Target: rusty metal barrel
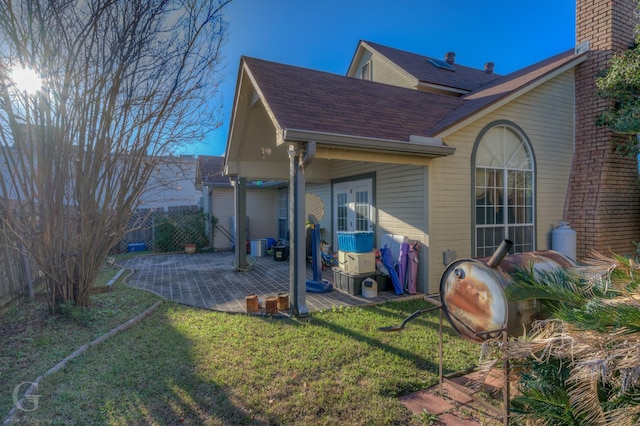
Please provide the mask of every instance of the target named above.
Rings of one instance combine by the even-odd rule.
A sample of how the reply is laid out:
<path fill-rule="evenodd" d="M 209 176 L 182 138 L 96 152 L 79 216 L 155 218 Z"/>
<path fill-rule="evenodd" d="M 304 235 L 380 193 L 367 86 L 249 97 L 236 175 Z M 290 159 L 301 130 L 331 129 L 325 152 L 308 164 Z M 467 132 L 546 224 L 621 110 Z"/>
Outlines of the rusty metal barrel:
<path fill-rule="evenodd" d="M 515 302 L 507 300 L 504 289 L 513 282 L 512 276 L 517 267 L 533 266 L 534 271 L 551 271 L 558 268 L 575 268 L 575 263 L 561 253 L 550 250 L 529 252 L 507 255 L 512 243 L 506 239 L 490 259 L 463 259 L 455 261 L 448 265 L 442 275 L 440 283 L 440 296 L 443 312 L 454 330 L 462 337 L 474 343 L 481 343 L 488 339 L 499 337 L 504 330 L 511 337 L 521 336 L 530 327 L 534 320 L 541 319 L 539 304 L 534 300 Z"/>

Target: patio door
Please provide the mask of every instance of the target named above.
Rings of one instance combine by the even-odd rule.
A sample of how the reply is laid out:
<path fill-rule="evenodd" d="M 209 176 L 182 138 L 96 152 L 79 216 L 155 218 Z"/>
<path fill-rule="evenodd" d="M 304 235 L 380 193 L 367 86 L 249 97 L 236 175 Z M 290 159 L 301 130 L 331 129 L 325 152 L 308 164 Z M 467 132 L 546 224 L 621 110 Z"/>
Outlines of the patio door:
<path fill-rule="evenodd" d="M 350 181 L 337 183 L 333 185 L 333 204 L 334 208 L 333 215 L 333 229 L 336 231 L 373 231 L 373 214 L 372 179 L 361 179 L 363 180 Z"/>

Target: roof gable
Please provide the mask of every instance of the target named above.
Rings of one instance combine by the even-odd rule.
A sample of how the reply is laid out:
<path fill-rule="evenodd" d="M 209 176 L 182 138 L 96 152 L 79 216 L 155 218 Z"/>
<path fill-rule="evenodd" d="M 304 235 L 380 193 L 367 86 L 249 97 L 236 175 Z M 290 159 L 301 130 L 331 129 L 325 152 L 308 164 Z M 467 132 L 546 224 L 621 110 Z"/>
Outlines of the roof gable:
<path fill-rule="evenodd" d="M 408 89 L 287 65 L 247 57 L 242 58 L 253 80 L 258 86 L 265 105 L 271 112 L 279 129 L 302 129 L 308 131 L 402 141 L 408 141 L 411 135 L 425 136 L 432 127 L 446 117 L 449 112 L 461 104 L 461 100 L 447 96 Z"/>
<path fill-rule="evenodd" d="M 442 60 L 397 49 L 367 41 L 360 41 L 359 48 L 369 49 L 383 56 L 403 70 L 416 78 L 422 84 L 439 86 L 453 89 L 457 91 L 469 92 L 475 90 L 500 77 L 500 75 L 487 72 L 455 63 L 453 65 L 453 70 L 441 68 L 433 64 L 433 59 L 437 62 Z"/>

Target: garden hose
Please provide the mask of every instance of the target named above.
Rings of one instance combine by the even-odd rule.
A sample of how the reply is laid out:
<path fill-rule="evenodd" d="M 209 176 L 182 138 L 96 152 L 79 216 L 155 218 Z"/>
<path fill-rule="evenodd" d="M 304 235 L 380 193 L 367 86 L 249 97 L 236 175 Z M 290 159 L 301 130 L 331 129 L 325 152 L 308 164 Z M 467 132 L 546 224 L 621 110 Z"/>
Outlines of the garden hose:
<path fill-rule="evenodd" d="M 247 268 L 240 268 L 237 263 L 237 262 L 234 258 L 234 260 L 233 264 L 235 269 L 242 272 L 250 271 L 251 270 L 253 265 L 256 263 L 256 259 L 254 257 L 250 256 L 246 256 L 246 257 L 248 264 Z"/>

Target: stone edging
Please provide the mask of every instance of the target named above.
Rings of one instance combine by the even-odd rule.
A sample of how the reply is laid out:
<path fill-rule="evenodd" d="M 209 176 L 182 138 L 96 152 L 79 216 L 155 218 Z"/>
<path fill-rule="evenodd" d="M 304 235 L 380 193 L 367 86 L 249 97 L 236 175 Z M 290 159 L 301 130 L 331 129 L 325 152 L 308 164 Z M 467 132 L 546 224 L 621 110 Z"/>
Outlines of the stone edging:
<path fill-rule="evenodd" d="M 18 410 L 18 406 L 21 406 L 27 396 L 31 396 L 36 391 L 39 384 L 44 378 L 64 368 L 69 361 L 76 358 L 89 349 L 96 346 L 119 333 L 131 327 L 148 316 L 160 306 L 164 302 L 160 300 L 140 314 L 90 342 L 90 343 L 83 345 L 35 380 L 27 390 L 22 398 L 14 406 L 9 412 L 8 416 L 3 421 L 2 425 L 7 425 L 11 423 Z M 118 274 L 118 278 L 124 270 L 123 268 Z"/>

